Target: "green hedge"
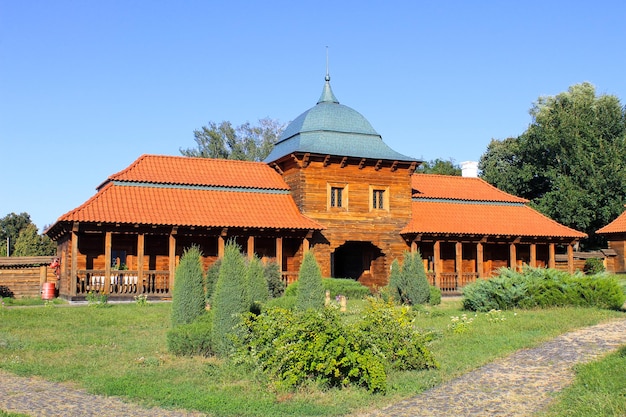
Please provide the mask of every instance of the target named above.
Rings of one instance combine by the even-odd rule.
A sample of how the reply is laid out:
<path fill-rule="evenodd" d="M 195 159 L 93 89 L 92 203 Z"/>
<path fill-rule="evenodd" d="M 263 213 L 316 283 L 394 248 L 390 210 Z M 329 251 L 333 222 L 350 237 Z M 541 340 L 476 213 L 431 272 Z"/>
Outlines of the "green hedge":
<path fill-rule="evenodd" d="M 463 307 L 468 310 L 485 312 L 494 309 L 502 310 L 516 308 L 542 308 L 554 306 L 577 306 L 594 307 L 610 309 L 620 309 L 626 300 L 626 296 L 620 287 L 616 278 L 612 276 L 601 274 L 586 276 L 582 274 L 571 275 L 564 272 L 552 269 L 534 268 L 525 268 L 522 272 L 518 272 L 506 268 L 499 270 L 499 276 L 486 280 L 480 280 L 463 288 Z"/>
<path fill-rule="evenodd" d="M 370 289 L 355 280 L 347 278 L 324 278 L 322 281 L 324 291 L 330 291 L 331 299 L 339 295 L 343 295 L 350 299 L 362 299 L 371 294 Z M 298 281 L 296 281 L 288 286 L 285 292 L 285 296 L 294 296 L 297 294 L 299 286 Z"/>

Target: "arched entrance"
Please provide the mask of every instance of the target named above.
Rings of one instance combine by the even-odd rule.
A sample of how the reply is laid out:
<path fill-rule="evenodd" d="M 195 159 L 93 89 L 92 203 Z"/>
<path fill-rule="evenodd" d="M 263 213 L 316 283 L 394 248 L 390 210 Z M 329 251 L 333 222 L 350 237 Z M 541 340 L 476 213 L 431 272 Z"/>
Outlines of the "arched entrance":
<path fill-rule="evenodd" d="M 351 278 L 357 280 L 363 276 L 373 274 L 375 264 L 384 262 L 384 254 L 380 249 L 369 242 L 355 241 L 347 241 L 335 250 L 332 256 L 332 276 L 339 278 Z"/>

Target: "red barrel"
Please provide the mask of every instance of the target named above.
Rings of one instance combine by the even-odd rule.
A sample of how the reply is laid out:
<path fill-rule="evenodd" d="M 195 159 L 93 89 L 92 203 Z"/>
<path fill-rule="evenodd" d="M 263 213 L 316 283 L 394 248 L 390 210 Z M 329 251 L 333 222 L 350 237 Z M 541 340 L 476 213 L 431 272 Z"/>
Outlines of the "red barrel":
<path fill-rule="evenodd" d="M 55 283 L 53 282 L 47 282 L 43 284 L 42 295 L 42 299 L 45 300 L 51 300 L 56 297 L 55 296 Z"/>

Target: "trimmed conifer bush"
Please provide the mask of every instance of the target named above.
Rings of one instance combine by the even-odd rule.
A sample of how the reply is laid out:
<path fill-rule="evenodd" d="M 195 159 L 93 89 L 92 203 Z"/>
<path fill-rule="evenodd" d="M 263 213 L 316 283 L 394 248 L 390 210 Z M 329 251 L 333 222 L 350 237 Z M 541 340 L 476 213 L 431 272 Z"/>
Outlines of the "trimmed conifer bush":
<path fill-rule="evenodd" d="M 310 309 L 315 310 L 319 310 L 323 308 L 325 303 L 325 294 L 322 281 L 321 271 L 312 252 L 308 251 L 304 256 L 303 262 L 300 268 L 298 279 L 299 283 L 296 304 L 296 310 L 305 311 Z"/>
<path fill-rule="evenodd" d="M 412 253 L 405 251 L 403 258 L 403 265 L 400 267 L 395 259 L 392 263 L 392 268 L 389 283 L 389 292 L 396 301 L 402 304 L 412 305 L 423 304 L 428 302 L 430 295 L 430 290 L 428 281 L 420 253 Z"/>
<path fill-rule="evenodd" d="M 280 268 L 277 262 L 270 262 L 265 265 L 264 270 L 265 277 L 269 288 L 270 296 L 273 298 L 281 297 L 285 291 L 285 284 L 282 280 Z"/>
<path fill-rule="evenodd" d="M 218 259 L 210 266 L 206 274 L 205 286 L 206 300 L 207 304 L 212 305 L 212 297 L 214 293 L 216 283 L 219 275 L 219 271 L 222 260 Z"/>
<path fill-rule="evenodd" d="M 239 246 L 232 242 L 228 242 L 225 246 L 224 253 L 212 301 L 213 319 L 213 342 L 217 353 L 222 356 L 228 355 L 232 346 L 232 338 L 235 333 L 235 328 L 240 322 L 242 314 L 249 311 L 250 304 L 247 299 L 246 282 L 246 267 L 244 258 L 240 251 Z"/>
<path fill-rule="evenodd" d="M 246 281 L 247 299 L 250 311 L 258 313 L 261 309 L 261 305 L 269 299 L 269 291 L 267 281 L 264 272 L 264 268 L 259 259 L 256 256 L 249 261 L 246 270 Z"/>
<path fill-rule="evenodd" d="M 175 272 L 175 277 L 172 302 L 172 312 L 171 317 L 173 326 L 191 323 L 205 312 L 205 306 L 204 279 L 201 261 L 201 253 L 200 248 L 194 245 L 184 251 L 179 264 Z"/>

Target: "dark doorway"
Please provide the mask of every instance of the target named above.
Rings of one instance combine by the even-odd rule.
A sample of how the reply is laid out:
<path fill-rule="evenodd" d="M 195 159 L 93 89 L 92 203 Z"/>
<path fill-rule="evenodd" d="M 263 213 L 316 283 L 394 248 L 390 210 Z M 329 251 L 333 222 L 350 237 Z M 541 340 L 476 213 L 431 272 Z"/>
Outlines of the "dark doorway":
<path fill-rule="evenodd" d="M 373 262 L 378 258 L 383 256 L 382 251 L 370 242 L 348 241 L 336 249 L 333 255 L 333 277 L 359 279 L 365 273 L 371 272 Z"/>

